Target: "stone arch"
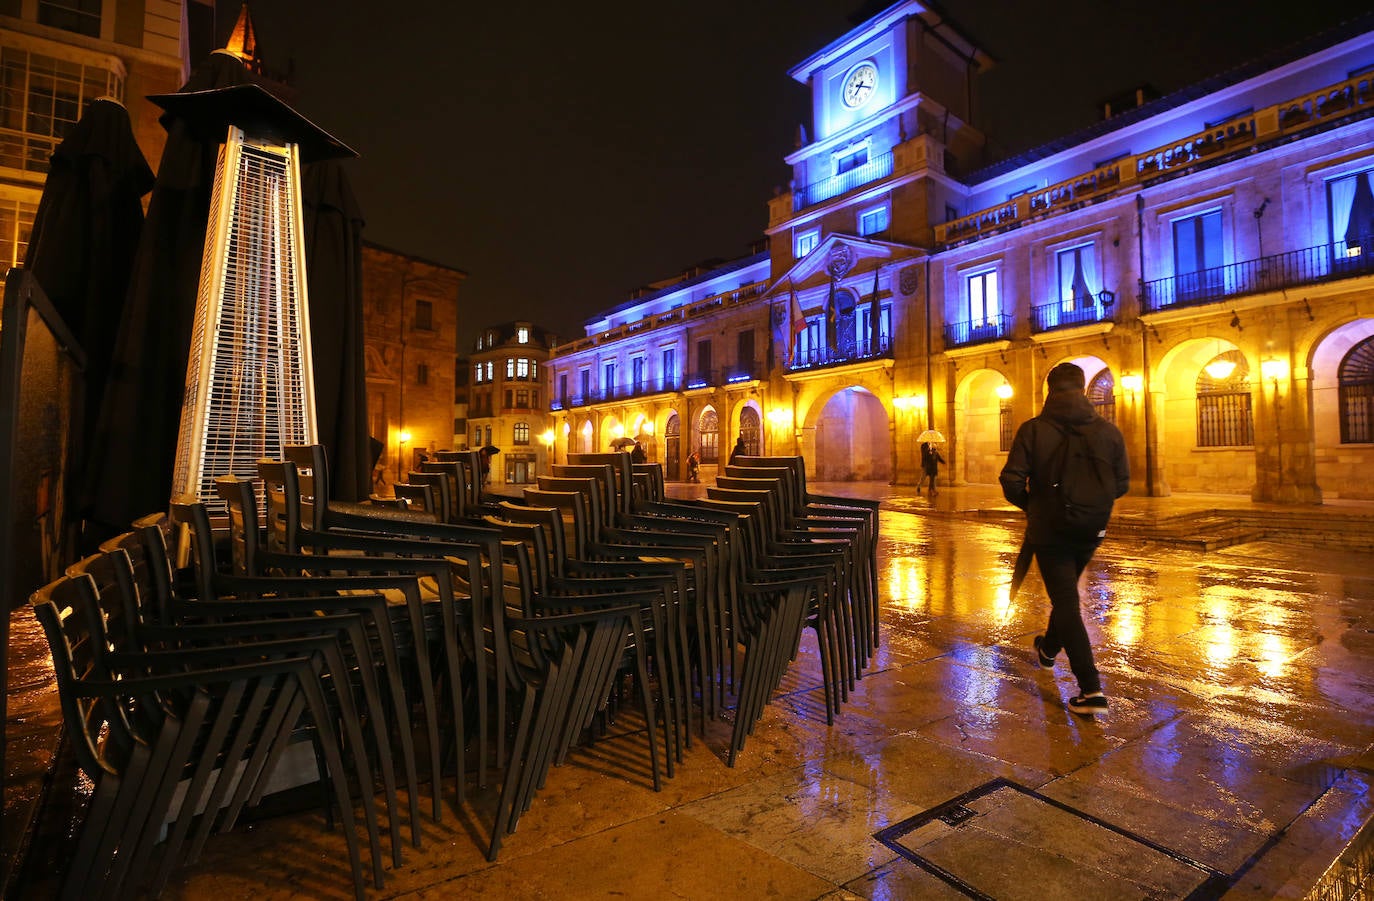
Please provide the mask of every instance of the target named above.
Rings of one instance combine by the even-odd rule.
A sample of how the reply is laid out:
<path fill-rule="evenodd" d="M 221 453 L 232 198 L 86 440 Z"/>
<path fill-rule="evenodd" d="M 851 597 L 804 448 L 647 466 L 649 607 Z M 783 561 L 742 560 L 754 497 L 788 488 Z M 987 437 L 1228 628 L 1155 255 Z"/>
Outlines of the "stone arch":
<path fill-rule="evenodd" d="M 1204 336 L 1181 341 L 1163 354 L 1152 376 L 1151 385 L 1155 399 L 1157 446 L 1162 477 L 1173 491 L 1213 493 L 1251 493 L 1256 477 L 1255 446 L 1251 445 L 1199 446 L 1199 390 L 1227 387 L 1233 393 L 1242 394 L 1259 384 L 1259 364 L 1251 355 L 1225 337 Z M 1205 367 L 1219 358 L 1228 358 L 1237 364 L 1232 374 L 1224 378 L 1215 378 L 1206 374 Z M 1238 407 L 1226 415 L 1242 415 Z M 1251 399 L 1249 409 L 1252 419 L 1254 407 Z"/>
<path fill-rule="evenodd" d="M 961 377 L 955 389 L 954 433 L 951 446 L 954 479 L 973 484 L 996 484 L 1007 454 L 1002 448 L 1002 434 L 1004 426 L 1003 398 L 998 396 L 997 388 L 1011 382 L 1001 371 L 981 367 Z"/>
<path fill-rule="evenodd" d="M 1374 318 L 1361 318 L 1346 322 L 1330 330 L 1314 344 L 1309 363 L 1316 478 L 1324 498 L 1374 499 L 1374 483 L 1367 477 L 1374 462 L 1374 444 L 1342 442 L 1339 378 L 1341 364 L 1355 347 L 1374 336 Z"/>
<path fill-rule="evenodd" d="M 570 452 L 585 453 L 594 453 L 595 437 L 596 431 L 593 423 L 590 418 L 585 418 L 573 439 L 578 443 L 578 449 Z"/>
<path fill-rule="evenodd" d="M 807 412 L 804 442 L 811 447 L 804 447 L 816 479 L 829 481 L 892 480 L 891 437 L 887 404 L 867 387 L 851 385 L 834 389 L 816 399 Z"/>
<path fill-rule="evenodd" d="M 763 422 L 761 406 L 757 398 L 751 397 L 736 405 L 733 413 L 734 425 L 732 435 L 745 438 L 747 455 L 759 455 L 764 453 L 763 432 Z M 730 440 L 730 447 L 733 448 L 734 440 Z"/>

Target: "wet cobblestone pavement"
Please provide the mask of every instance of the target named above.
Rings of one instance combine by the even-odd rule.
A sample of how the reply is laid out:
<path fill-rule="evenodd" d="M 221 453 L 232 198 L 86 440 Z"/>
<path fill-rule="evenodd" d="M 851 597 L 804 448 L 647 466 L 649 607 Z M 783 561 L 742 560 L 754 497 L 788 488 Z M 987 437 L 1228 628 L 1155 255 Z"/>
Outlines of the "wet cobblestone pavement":
<path fill-rule="evenodd" d="M 1109 716 L 1085 721 L 1063 707 L 1076 688 L 1064 662 L 1052 673 L 1032 666 L 1030 638 L 1042 630 L 1049 605 L 1034 569 L 1014 602 L 1007 588 L 1020 534 L 994 493 L 946 491 L 934 502 L 907 490 L 872 486 L 862 493 L 885 498 L 880 555 L 883 633 L 880 652 L 833 727 L 826 728 L 812 635 L 733 770 L 724 766 L 729 724 L 716 723 L 657 794 L 628 761 L 642 757 L 642 731 L 626 730 L 557 767 L 493 865 L 482 856 L 495 794 L 479 791 L 460 808 L 447 796 L 444 823 L 425 822 L 426 843 L 368 897 L 638 898 L 642 897 L 907 898 L 1304 898 L 1374 813 L 1374 554 L 1263 540 L 1207 552 L 1127 533 L 1104 544 L 1085 579 L 1085 617 L 1112 705 Z M 211 840 L 200 863 L 181 870 L 166 899 L 351 897 L 341 841 L 312 813 L 270 818 Z M 814 489 L 861 494 L 852 485 Z"/>

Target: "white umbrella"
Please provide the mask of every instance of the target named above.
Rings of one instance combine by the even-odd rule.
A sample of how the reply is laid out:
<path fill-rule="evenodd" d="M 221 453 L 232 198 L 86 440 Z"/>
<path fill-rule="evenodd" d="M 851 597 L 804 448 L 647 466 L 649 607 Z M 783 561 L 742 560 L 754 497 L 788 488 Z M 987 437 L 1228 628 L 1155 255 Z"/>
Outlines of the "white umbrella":
<path fill-rule="evenodd" d="M 940 431 L 932 429 L 927 429 L 920 433 L 916 440 L 918 444 L 923 443 L 943 443 L 947 440 Z"/>

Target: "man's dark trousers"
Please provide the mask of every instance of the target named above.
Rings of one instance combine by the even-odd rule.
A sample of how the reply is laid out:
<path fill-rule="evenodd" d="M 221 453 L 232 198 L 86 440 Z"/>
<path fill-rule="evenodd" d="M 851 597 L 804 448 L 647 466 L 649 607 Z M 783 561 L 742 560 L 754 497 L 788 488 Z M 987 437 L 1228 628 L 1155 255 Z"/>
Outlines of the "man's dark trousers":
<path fill-rule="evenodd" d="M 1096 668 L 1091 644 L 1081 616 L 1078 580 L 1096 550 L 1096 542 L 1089 543 L 1037 545 L 1034 550 L 1037 564 L 1051 602 L 1051 612 L 1041 647 L 1044 654 L 1054 658 L 1062 648 L 1066 653 L 1073 673 L 1083 695 L 1101 691 L 1100 677 Z"/>

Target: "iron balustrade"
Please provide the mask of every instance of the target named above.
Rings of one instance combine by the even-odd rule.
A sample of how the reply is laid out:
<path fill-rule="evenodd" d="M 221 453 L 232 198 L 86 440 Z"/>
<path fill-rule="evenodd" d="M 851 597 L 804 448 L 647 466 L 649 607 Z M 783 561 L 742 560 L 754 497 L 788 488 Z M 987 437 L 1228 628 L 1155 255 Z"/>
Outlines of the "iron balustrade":
<path fill-rule="evenodd" d="M 1200 305 L 1227 298 L 1364 275 L 1374 272 L 1374 239 L 1359 243 L 1335 242 L 1146 282 L 1143 286 L 1142 307 L 1143 312 L 1153 312 L 1172 307 Z"/>
<path fill-rule="evenodd" d="M 1006 337 L 1010 329 L 1010 317 L 1004 313 L 998 313 L 983 319 L 946 323 L 943 330 L 946 346 L 963 346 L 1001 339 Z"/>
<path fill-rule="evenodd" d="M 1090 304 L 1076 305 L 1074 301 L 1059 301 L 1033 307 L 1031 311 L 1031 324 L 1033 333 L 1108 320 L 1116 297 L 1113 292 L 1105 290 L 1093 296 Z"/>
<path fill-rule="evenodd" d="M 794 371 L 850 364 L 871 359 L 887 357 L 891 355 L 891 344 L 889 336 L 883 334 L 878 340 L 877 346 L 873 348 L 871 338 L 866 337 L 857 341 L 853 349 L 835 349 L 825 346 L 798 348 L 795 356 L 788 368 Z"/>
<path fill-rule="evenodd" d="M 710 369 L 708 370 L 700 370 L 690 373 L 686 376 L 684 384 L 687 389 L 696 389 L 706 387 L 712 387 L 716 386 L 716 370 Z"/>
<path fill-rule="evenodd" d="M 892 153 L 888 152 L 876 157 L 848 171 L 815 182 L 795 192 L 794 197 L 794 213 L 827 200 L 844 194 L 858 187 L 888 176 L 893 172 L 894 158 Z"/>

